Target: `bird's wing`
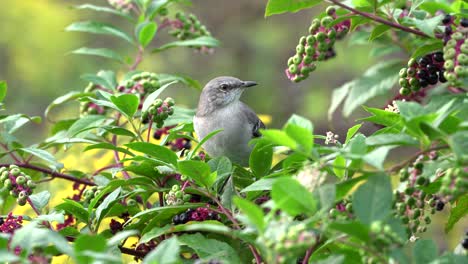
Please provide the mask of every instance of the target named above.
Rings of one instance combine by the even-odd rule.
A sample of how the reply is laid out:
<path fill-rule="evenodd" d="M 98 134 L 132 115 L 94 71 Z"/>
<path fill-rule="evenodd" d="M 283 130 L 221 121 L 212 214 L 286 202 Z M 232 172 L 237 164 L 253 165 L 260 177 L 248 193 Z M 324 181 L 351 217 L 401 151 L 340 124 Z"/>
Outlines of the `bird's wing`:
<path fill-rule="evenodd" d="M 252 137 L 260 137 L 261 135 L 260 131 L 258 130 L 262 129 L 266 128 L 266 127 L 253 110 L 245 104 L 243 103 L 241 103 L 241 109 L 242 111 L 246 116 L 249 123 L 252 124 Z"/>

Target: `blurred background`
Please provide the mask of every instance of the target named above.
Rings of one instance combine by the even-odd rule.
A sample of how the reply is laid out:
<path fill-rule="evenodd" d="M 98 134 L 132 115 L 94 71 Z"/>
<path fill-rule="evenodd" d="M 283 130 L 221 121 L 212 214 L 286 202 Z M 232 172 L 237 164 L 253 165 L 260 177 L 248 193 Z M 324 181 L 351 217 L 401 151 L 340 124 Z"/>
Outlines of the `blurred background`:
<path fill-rule="evenodd" d="M 306 80 L 298 84 L 290 82 L 284 73 L 287 59 L 294 54 L 298 39 L 306 33 L 315 12 L 325 10 L 320 7 L 293 14 L 285 14 L 264 18 L 265 1 L 237 0 L 233 1 L 207 0 L 194 0 L 192 6 L 183 5 L 170 9 L 170 16 L 178 9 L 195 14 L 200 20 L 222 44 L 213 54 L 200 54 L 184 48 L 177 48 L 156 54 L 145 54 L 144 60 L 138 69 L 160 73 L 172 73 L 188 75 L 197 80 L 203 85 L 215 76 L 230 75 L 241 79 L 257 81 L 260 85 L 244 93 L 243 100 L 258 113 L 271 116 L 272 121 L 269 127 L 280 127 L 293 112 L 313 120 L 316 133 L 322 134 L 331 129 L 343 139 L 348 128 L 355 124 L 355 119 L 364 114 L 360 108 L 350 119 L 343 119 L 339 109 L 331 123 L 326 119 L 333 89 L 362 74 L 368 66 L 376 62 L 369 54 L 370 44 L 350 46 L 346 39 L 336 44 L 337 58 L 318 64 L 318 69 Z M 0 10 L 0 80 L 7 80 L 9 87 L 6 103 L 7 112 L 42 116 L 45 109 L 53 99 L 70 91 L 83 89 L 88 84 L 79 78 L 81 74 L 94 73 L 102 69 L 114 70 L 122 75 L 128 69 L 124 66 L 109 60 L 86 56 L 68 55 L 69 51 L 85 46 L 113 48 L 132 59 L 136 53 L 135 49 L 115 38 L 75 32 L 65 32 L 64 28 L 73 22 L 83 20 L 94 20 L 111 23 L 124 29 L 132 35 L 133 30 L 127 21 L 119 17 L 72 9 L 74 5 L 89 3 L 108 5 L 106 0 L 70 1 L 49 0 L 25 1 L 3 0 Z M 199 90 L 178 85 L 170 88 L 164 93 L 173 97 L 179 105 L 195 108 L 198 100 Z M 437 224 L 431 229 L 432 235 L 440 237 L 440 248 L 453 248 L 457 243 L 462 231 L 460 225 L 450 233 L 456 234 L 447 245 L 443 233 L 443 219 L 436 219 Z M 21 137 L 29 144 L 46 136 L 48 123 L 23 130 Z M 69 116 L 78 116 L 78 103 L 59 109 L 58 115 Z M 156 47 L 174 39 L 163 30 L 149 48 Z M 391 94 L 369 101 L 367 105 L 383 108 Z M 376 128 L 369 125 L 360 130 L 367 135 Z"/>

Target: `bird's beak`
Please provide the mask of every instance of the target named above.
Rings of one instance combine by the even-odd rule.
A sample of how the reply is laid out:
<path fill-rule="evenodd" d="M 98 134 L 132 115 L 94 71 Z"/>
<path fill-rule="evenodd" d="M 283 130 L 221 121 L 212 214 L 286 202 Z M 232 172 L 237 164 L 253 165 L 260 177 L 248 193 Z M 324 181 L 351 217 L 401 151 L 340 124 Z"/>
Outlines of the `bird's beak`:
<path fill-rule="evenodd" d="M 251 87 L 257 85 L 257 83 L 253 81 L 244 81 L 242 87 Z"/>

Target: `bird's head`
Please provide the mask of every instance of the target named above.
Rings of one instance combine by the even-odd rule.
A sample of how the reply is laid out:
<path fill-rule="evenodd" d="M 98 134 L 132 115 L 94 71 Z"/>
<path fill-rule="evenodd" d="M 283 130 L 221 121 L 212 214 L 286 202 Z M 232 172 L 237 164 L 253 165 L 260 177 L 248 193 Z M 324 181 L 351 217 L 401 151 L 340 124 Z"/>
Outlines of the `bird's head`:
<path fill-rule="evenodd" d="M 243 81 L 239 79 L 234 77 L 223 76 L 212 79 L 208 82 L 203 89 L 202 93 L 200 97 L 199 107 L 199 111 L 207 112 L 215 110 L 218 108 L 221 108 L 239 100 L 240 97 L 245 88 L 257 85 L 257 83 L 252 81 Z"/>

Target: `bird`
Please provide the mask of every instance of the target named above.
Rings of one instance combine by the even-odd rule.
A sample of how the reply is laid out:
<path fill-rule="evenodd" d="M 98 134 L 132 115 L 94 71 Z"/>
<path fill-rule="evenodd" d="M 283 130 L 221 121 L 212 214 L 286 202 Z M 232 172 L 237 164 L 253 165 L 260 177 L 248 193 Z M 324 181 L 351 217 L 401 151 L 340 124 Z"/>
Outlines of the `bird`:
<path fill-rule="evenodd" d="M 247 105 L 240 101 L 241 94 L 249 87 L 257 85 L 255 81 L 243 81 L 237 78 L 228 76 L 221 76 L 211 80 L 206 84 L 201 93 L 196 113 L 193 119 L 194 129 L 200 141 L 210 133 L 217 130 L 223 130 L 206 141 L 202 147 L 209 156 L 213 158 L 224 156 L 228 157 L 231 161 L 242 166 L 247 167 L 249 163 L 249 159 L 253 146 L 248 144 L 250 140 L 261 136 L 260 130 L 265 128 L 264 124 L 253 110 Z"/>

